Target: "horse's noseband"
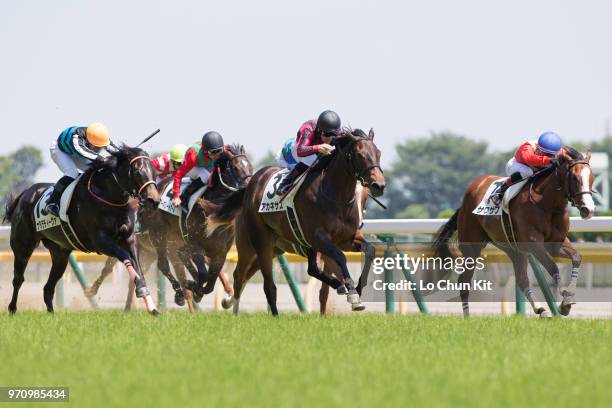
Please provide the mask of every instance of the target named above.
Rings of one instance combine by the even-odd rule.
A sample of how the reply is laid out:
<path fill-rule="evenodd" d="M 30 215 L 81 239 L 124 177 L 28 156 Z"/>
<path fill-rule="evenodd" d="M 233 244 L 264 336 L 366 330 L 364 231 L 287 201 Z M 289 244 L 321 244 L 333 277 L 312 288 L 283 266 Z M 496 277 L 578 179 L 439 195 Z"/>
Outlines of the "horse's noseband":
<path fill-rule="evenodd" d="M 378 168 L 384 175 L 384 173 L 380 165 L 371 165 L 360 171 L 356 167 L 354 163 L 352 153 L 349 151 L 345 153 L 344 149 L 342 151 L 346 158 L 349 165 L 349 173 L 356 179 L 365 187 L 369 187 L 369 184 L 366 182 L 364 177 L 366 173 L 373 169 Z M 349 145 L 344 148 L 347 150 L 349 150 L 356 141 L 352 141 Z"/>
<path fill-rule="evenodd" d="M 154 180 L 149 180 L 141 185 L 137 192 L 136 193 L 136 189 L 132 189 L 131 192 L 132 195 L 138 198 L 142 198 L 141 195 L 142 191 L 147 187 L 152 184 L 156 184 Z M 130 177 L 131 179 L 132 165 L 137 161 L 143 159 L 149 160 L 151 159 L 147 156 L 141 155 L 142 156 L 137 156 L 131 159 L 129 163 L 130 168 L 129 166 Z"/>
<path fill-rule="evenodd" d="M 565 176 L 566 192 L 567 198 L 571 205 L 578 208 L 578 204 L 575 201 L 576 198 L 585 195 L 592 195 L 592 191 L 580 191 L 572 194 L 571 190 L 571 186 L 569 182 L 569 178 L 572 167 L 573 167 L 579 164 L 584 164 L 590 168 L 590 163 L 585 160 L 574 160 L 568 163 L 567 168 Z"/>

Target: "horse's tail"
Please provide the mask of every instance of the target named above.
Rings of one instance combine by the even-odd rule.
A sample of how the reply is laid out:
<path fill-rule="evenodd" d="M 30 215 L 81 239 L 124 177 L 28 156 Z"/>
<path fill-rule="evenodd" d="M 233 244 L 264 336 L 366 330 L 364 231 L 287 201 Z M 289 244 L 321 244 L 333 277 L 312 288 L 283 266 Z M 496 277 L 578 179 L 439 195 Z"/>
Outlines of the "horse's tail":
<path fill-rule="evenodd" d="M 226 227 L 232 224 L 238 212 L 242 207 L 246 191 L 246 187 L 243 187 L 229 195 L 222 203 L 219 209 L 209 217 L 207 218 L 206 231 L 207 237 L 212 235 L 219 227 Z"/>
<path fill-rule="evenodd" d="M 17 196 L 12 195 L 14 194 L 9 194 L 5 206 L 5 212 L 3 218 L 4 222 L 9 221 L 7 222 L 12 222 L 12 220 L 13 216 L 21 197 L 23 194 L 23 192 Z"/>
<path fill-rule="evenodd" d="M 434 238 L 432 246 L 434 254 L 434 257 L 443 257 L 441 258 L 453 257 L 449 247 L 449 242 L 454 234 L 458 227 L 457 222 L 459 212 L 459 208 L 452 216 L 437 232 Z"/>

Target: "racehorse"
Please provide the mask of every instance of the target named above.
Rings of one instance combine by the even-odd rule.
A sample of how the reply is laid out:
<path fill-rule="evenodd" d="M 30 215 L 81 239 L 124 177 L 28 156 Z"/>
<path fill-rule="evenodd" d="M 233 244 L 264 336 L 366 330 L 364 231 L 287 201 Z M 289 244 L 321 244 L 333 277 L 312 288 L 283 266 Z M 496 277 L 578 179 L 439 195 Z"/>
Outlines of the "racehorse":
<path fill-rule="evenodd" d="M 128 204 L 131 197 L 144 199 L 147 206 L 156 206 L 160 199 L 154 180 L 153 170 L 146 152 L 141 149 L 122 146 L 106 160 L 94 163 L 81 177 L 77 183 L 67 213 L 76 236 L 85 249 L 118 258 L 127 267 L 130 277 L 135 283 L 137 297 L 144 298 L 148 311 L 153 314 L 157 314 L 157 310 L 147 289 L 138 258 L 138 249 L 134 231 L 135 213 Z M 36 204 L 44 192 L 51 184 L 37 183 L 22 192 L 18 197 L 9 199 L 4 219 L 11 222 L 10 244 L 15 257 L 14 264 L 13 294 L 8 309 L 10 313 L 16 313 L 18 293 L 24 279 L 24 271 L 33 252 L 40 242 L 50 251 L 52 262 L 51 271 L 43 292 L 47 311 L 53 313 L 53 299 L 56 284 L 65 271 L 69 256 L 74 248 L 59 226 L 37 232 L 33 215 Z"/>
<path fill-rule="evenodd" d="M 296 211 L 302 221 L 302 232 L 308 247 L 295 237 L 284 212 L 259 213 L 258 210 L 269 179 L 281 169 L 277 167 L 266 167 L 257 172 L 246 187 L 240 189 L 225 200 L 221 207 L 208 221 L 207 232 L 212 235 L 219 227 L 231 225 L 235 219 L 236 243 L 239 258 L 234 274 L 234 296 L 232 300 L 234 314 L 238 312 L 240 297 L 246 281 L 260 268 L 264 279 L 264 291 L 272 314 L 277 316 L 276 289 L 272 275 L 272 258 L 286 251 L 294 252 L 294 245 L 300 246 L 308 258 L 308 273 L 342 293 L 348 292 L 347 299 L 355 310 L 363 309 L 358 292 L 363 286 L 361 278 L 357 290 L 349 274 L 343 250 L 367 252 L 362 278 L 374 258 L 374 247 L 366 242 L 359 232 L 359 212 L 355 197 L 356 181 L 369 188 L 373 196 L 382 196 L 385 186 L 385 181 L 380 164 L 380 152 L 373 141 L 375 133 L 371 129 L 368 136 L 361 130 L 346 129 L 332 142 L 335 148 L 332 154 L 321 158 L 308 172 L 304 182 L 295 196 Z M 322 273 L 317 266 L 316 256 L 318 252 L 331 258 L 340 267 L 342 280 Z"/>
<path fill-rule="evenodd" d="M 207 188 L 202 198 L 198 200 L 187 219 L 183 231 L 179 222 L 179 217 L 157 209 L 145 209 L 142 213 L 142 222 L 143 230 L 148 230 L 150 241 L 157 253 L 158 267 L 169 280 L 175 292 L 175 303 L 180 305 L 184 304 L 183 288 L 188 288 L 193 292 L 195 301 L 199 302 L 204 295 L 211 292 L 225 262 L 226 257 L 234 239 L 233 230 L 227 229 L 207 237 L 205 228 L 207 216 L 217 209 L 221 200 L 229 194 L 244 186 L 252 175 L 253 167 L 246 155 L 244 146 L 235 144 L 227 147 L 223 155 L 217 162 L 212 175 L 212 186 Z M 168 250 L 179 257 L 195 281 L 177 281 L 171 273 L 168 261 Z M 162 191 L 171 180 L 162 180 L 157 187 Z M 208 269 L 205 263 L 204 253 L 209 259 Z M 224 286 L 229 287 L 226 279 Z M 174 268 L 180 272 L 182 268 Z"/>
<path fill-rule="evenodd" d="M 449 241 L 456 230 L 458 234 L 458 246 L 463 256 L 475 259 L 480 256 L 481 251 L 489 242 L 501 249 L 510 257 L 514 268 L 517 284 L 530 303 L 535 313 L 543 317 L 548 317 L 549 313 L 542 307 L 536 307 L 527 274 L 528 254 L 533 254 L 553 278 L 555 285 L 555 292 L 559 292 L 560 278 L 559 270 L 553 258 L 559 256 L 570 259 L 572 263 L 572 270 L 570 282 L 567 288 L 561 292 L 563 298 L 559 310 L 564 315 L 568 315 L 573 304 L 581 257 L 572 245 L 567 237 L 569 226 L 568 202 L 579 209 L 582 218 L 587 219 L 593 216 L 595 207 L 592 195 L 592 185 L 594 178 L 589 164 L 591 153 L 585 155 L 566 145 L 559 156 L 559 162 L 535 173 L 519 193 L 510 203 L 509 208 L 516 244 L 509 243 L 504 233 L 499 216 L 484 216 L 471 213 L 481 201 L 490 184 L 501 178 L 488 175 L 476 178 L 467 189 L 461 206 L 438 232 L 433 243 L 434 256 L 453 257 L 449 248 Z M 460 295 L 463 304 L 464 316 L 469 316 L 468 296 L 470 290 L 461 290 Z M 467 269 L 457 279 L 462 283 L 470 283 L 475 269 Z"/>

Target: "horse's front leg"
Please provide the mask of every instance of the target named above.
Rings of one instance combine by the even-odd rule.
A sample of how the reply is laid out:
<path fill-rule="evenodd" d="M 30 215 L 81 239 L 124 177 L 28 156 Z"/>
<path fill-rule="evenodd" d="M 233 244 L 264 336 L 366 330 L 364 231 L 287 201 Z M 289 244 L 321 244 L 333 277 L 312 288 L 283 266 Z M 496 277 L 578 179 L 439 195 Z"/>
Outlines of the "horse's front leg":
<path fill-rule="evenodd" d="M 116 263 L 117 263 L 117 259 L 113 257 L 108 257 L 103 268 L 99 277 L 88 287 L 84 289 L 85 295 L 90 298 L 96 295 L 102 283 L 106 278 L 113 270 Z"/>
<path fill-rule="evenodd" d="M 357 311 L 364 310 L 365 308 L 361 301 L 360 296 L 355 288 L 355 284 L 350 275 L 348 270 L 346 257 L 342 251 L 334 244 L 328 234 L 325 231 L 319 230 L 315 233 L 315 243 L 312 243 L 317 246 L 318 251 L 332 259 L 333 259 L 340 268 L 342 277 L 342 282 L 346 287 L 348 291 L 347 297 L 347 301 L 351 304 L 352 310 Z M 309 268 L 311 263 L 309 258 Z M 338 288 L 331 285 L 336 289 Z"/>
<path fill-rule="evenodd" d="M 363 252 L 365 257 L 364 258 L 364 263 L 357 287 L 356 288 L 357 293 L 361 296 L 364 287 L 367 286 L 369 273 L 375 256 L 375 249 L 374 245 L 368 242 L 360 231 L 357 231 L 355 237 L 353 241 L 353 251 L 358 252 Z"/>
<path fill-rule="evenodd" d="M 578 252 L 572 245 L 568 238 L 566 237 L 560 247 L 559 255 L 572 261 L 572 268 L 569 283 L 565 289 L 561 290 L 562 301 L 559 307 L 560 313 L 565 316 L 569 315 L 572 305 L 575 304 L 575 297 L 577 281 L 579 275 L 579 271 L 582 260 L 581 256 Z"/>
<path fill-rule="evenodd" d="M 135 284 L 135 292 L 137 297 L 143 298 L 148 311 L 153 314 L 158 314 L 158 311 L 148 289 L 143 275 L 140 269 L 137 257 L 137 249 L 136 240 L 133 234 L 129 237 L 120 245 L 115 242 L 108 234 L 103 231 L 99 231 L 95 236 L 97 245 L 101 252 L 108 256 L 112 256 L 118 259 L 126 266 L 129 275 Z"/>

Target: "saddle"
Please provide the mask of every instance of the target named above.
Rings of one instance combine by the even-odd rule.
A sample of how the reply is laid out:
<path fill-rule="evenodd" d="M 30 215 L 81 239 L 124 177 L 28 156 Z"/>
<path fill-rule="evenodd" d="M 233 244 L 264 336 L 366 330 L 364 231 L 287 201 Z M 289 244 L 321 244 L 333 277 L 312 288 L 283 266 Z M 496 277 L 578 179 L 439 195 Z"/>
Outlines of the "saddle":
<path fill-rule="evenodd" d="M 53 215 L 42 211 L 46 206 L 52 192 L 55 186 L 48 187 L 43 193 L 34 208 L 34 220 L 37 233 L 38 232 L 55 227 L 60 227 L 69 243 L 74 249 L 86 252 L 91 252 L 82 243 L 75 231 L 68 216 L 68 212 L 76 186 L 83 175 L 80 175 L 66 188 L 62 194 L 60 201 L 60 207 L 59 218 Z"/>

